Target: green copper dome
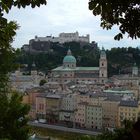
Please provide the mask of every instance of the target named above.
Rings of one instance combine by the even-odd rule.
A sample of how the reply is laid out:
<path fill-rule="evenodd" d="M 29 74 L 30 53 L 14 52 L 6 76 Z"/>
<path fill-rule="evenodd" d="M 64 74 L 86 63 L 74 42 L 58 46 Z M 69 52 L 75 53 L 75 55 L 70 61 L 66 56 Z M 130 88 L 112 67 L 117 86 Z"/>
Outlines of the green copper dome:
<path fill-rule="evenodd" d="M 101 57 L 106 57 L 106 53 L 104 48 L 102 46 L 102 49 L 100 53 Z"/>
<path fill-rule="evenodd" d="M 64 57 L 63 62 L 64 63 L 76 63 L 76 60 L 74 56 L 68 55 Z"/>
<path fill-rule="evenodd" d="M 64 63 L 76 63 L 76 60 L 74 56 L 72 56 L 71 51 L 70 49 L 69 49 L 66 56 L 64 57 L 63 62 Z"/>

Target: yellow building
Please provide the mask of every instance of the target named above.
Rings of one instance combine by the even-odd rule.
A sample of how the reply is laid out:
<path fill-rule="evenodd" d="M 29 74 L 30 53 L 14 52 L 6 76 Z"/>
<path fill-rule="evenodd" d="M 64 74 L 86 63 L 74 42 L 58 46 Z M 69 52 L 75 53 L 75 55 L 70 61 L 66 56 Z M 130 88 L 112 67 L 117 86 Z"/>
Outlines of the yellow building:
<path fill-rule="evenodd" d="M 61 96 L 57 94 L 50 93 L 46 94 L 48 93 L 43 93 L 45 94 L 41 94 L 36 97 L 36 115 L 37 119 L 45 119 L 48 123 L 51 122 L 49 123 L 57 122 L 59 119 L 59 114 L 61 103 Z"/>
<path fill-rule="evenodd" d="M 118 96 L 111 96 L 113 97 L 109 97 L 102 102 L 103 116 L 103 128 L 105 129 L 114 128 L 118 127 L 118 108 L 120 101 L 120 97 Z"/>
<path fill-rule="evenodd" d="M 118 117 L 119 121 L 118 120 L 118 125 L 120 128 L 123 124 L 123 121 L 126 120 L 130 120 L 136 122 L 138 120 L 138 116 L 140 112 L 139 107 L 138 101 L 132 100 L 134 101 L 127 101 L 129 100 L 126 101 L 124 100 L 120 102 L 119 107 Z"/>

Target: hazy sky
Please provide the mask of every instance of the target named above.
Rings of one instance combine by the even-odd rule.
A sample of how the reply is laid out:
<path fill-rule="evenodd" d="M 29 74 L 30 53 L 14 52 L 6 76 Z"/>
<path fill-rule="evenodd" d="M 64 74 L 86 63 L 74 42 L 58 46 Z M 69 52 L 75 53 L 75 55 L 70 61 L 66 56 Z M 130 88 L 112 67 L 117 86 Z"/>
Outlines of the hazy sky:
<path fill-rule="evenodd" d="M 96 41 L 99 45 L 100 47 L 104 46 L 107 50 L 108 49 L 112 47 L 126 47 L 131 46 L 135 47 L 140 46 L 140 39 L 136 40 L 128 39 L 126 35 L 123 40 L 119 41 L 115 41 L 113 38 L 117 33 L 117 27 L 115 27 L 111 30 L 107 31 L 102 29 L 100 26 L 100 17 L 96 17 L 92 15 L 92 10 L 91 12 L 88 8 L 88 0 L 48 0 L 48 4 L 46 6 L 42 6 L 39 8 L 35 8 L 33 9 L 29 7 L 24 9 L 19 9 L 13 8 L 8 15 L 4 15 L 10 20 L 18 21 L 16 22 L 20 25 L 20 29 L 17 32 L 17 37 L 16 35 L 15 40 L 12 45 L 16 48 L 20 48 L 24 44 L 28 44 L 30 39 L 33 39 L 35 35 L 44 37 L 50 35 L 54 36 L 58 36 L 59 33 L 64 32 L 74 32 L 78 31 L 80 35 L 83 35 L 90 34 L 90 41 Z"/>

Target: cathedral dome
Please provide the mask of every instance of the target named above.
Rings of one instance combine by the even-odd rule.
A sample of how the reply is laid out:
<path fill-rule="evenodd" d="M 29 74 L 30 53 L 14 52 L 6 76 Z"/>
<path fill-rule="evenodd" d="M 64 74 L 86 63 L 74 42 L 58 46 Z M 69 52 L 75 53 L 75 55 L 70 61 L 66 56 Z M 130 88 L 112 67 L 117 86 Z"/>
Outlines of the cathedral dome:
<path fill-rule="evenodd" d="M 76 60 L 74 56 L 73 56 L 68 55 L 64 57 L 63 62 L 64 63 L 76 63 Z"/>
<path fill-rule="evenodd" d="M 72 56 L 71 51 L 70 49 L 69 49 L 66 56 L 64 57 L 63 62 L 64 63 L 76 63 L 76 60 L 74 56 Z"/>

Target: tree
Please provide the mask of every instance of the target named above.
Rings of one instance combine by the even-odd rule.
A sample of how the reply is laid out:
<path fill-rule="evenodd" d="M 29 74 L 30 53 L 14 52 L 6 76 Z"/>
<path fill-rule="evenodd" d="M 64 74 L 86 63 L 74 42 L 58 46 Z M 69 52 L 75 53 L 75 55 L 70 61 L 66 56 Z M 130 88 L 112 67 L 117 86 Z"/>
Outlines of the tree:
<path fill-rule="evenodd" d="M 13 59 L 12 59 L 14 55 L 15 51 L 12 47 L 11 44 L 13 42 L 14 38 L 15 34 L 16 36 L 16 31 L 18 28 L 19 27 L 16 22 L 10 21 L 9 23 L 8 21 L 5 17 L 4 19 L 4 12 L 9 13 L 12 7 L 14 6 L 19 8 L 21 7 L 25 8 L 27 6 L 31 6 L 33 9 L 35 6 L 39 6 L 38 7 L 43 4 L 46 4 L 46 0 L 13 0 L 1 0 L 0 3 L 0 59 L 1 57 L 0 62 L 0 79 L 4 79 L 4 82 L 6 80 L 2 77 L 6 77 L 4 76 L 13 69 Z M 3 81 L 0 81 L 0 86 L 1 84 Z"/>
<path fill-rule="evenodd" d="M 122 39 L 124 34 L 127 33 L 128 33 L 128 37 L 135 38 L 135 39 L 140 38 L 140 1 L 138 0 L 90 0 L 89 5 L 89 9 L 93 11 L 93 15 L 98 16 L 96 15 L 100 15 L 101 17 L 101 22 L 100 26 L 107 29 L 107 30 L 112 28 L 112 26 L 117 25 L 119 26 L 120 33 L 117 34 L 114 38 L 115 40 L 119 40 Z"/>
<path fill-rule="evenodd" d="M 11 140 L 26 140 L 28 139 L 29 125 L 28 127 L 27 122 L 28 120 L 27 115 L 29 111 L 29 106 L 21 103 L 22 101 L 22 96 L 18 94 L 20 93 L 13 92 L 12 95 L 9 96 L 9 94 L 0 94 L 0 128 L 0 139 L 4 139 L 5 138 Z"/>
<path fill-rule="evenodd" d="M 18 28 L 16 23 L 14 22 L 7 22 L 7 20 L 1 16 L 0 17 L 0 65 L 1 63 L 0 68 L 0 91 L 3 90 L 4 86 L 5 88 L 7 84 L 7 76 L 6 76 L 8 72 L 12 70 L 14 65 L 12 63 L 14 56 L 14 50 L 11 46 L 11 42 L 13 41 L 13 36 L 17 33 L 15 32 L 17 28 Z"/>
<path fill-rule="evenodd" d="M 10 72 L 14 69 L 15 65 L 13 62 L 14 62 L 14 57 L 15 51 L 12 47 L 11 44 L 13 41 L 16 34 L 16 30 L 18 29 L 18 26 L 16 22 L 10 21 L 10 22 L 5 18 L 4 17 L 4 12 L 9 13 L 11 8 L 14 6 L 19 8 L 21 7 L 25 8 L 25 7 L 30 5 L 33 9 L 35 6 L 39 6 L 38 7 L 43 4 L 46 4 L 46 0 L 0 0 L 0 139 L 17 140 L 26 140 L 28 139 L 28 135 L 29 129 L 27 125 L 28 120 L 26 116 L 27 115 L 30 107 L 21 103 L 22 99 L 22 97 L 17 93 L 13 93 L 9 90 L 8 85 L 8 72 Z"/>
<path fill-rule="evenodd" d="M 133 127 L 133 122 L 128 120 L 124 120 L 123 122 L 124 126 L 123 128 L 118 128 L 113 131 L 115 132 L 108 131 L 101 133 L 103 134 L 98 135 L 95 137 L 83 137 L 83 136 L 77 139 L 80 140 L 133 140 L 133 135 L 131 134 L 135 131 L 134 130 L 138 131 L 137 130 L 139 131 L 140 127 L 139 129 L 139 124 L 140 122 L 137 122 L 135 125 L 135 127 Z"/>
<path fill-rule="evenodd" d="M 42 86 L 47 82 L 45 79 L 44 79 L 40 80 L 40 81 L 39 85 Z"/>

